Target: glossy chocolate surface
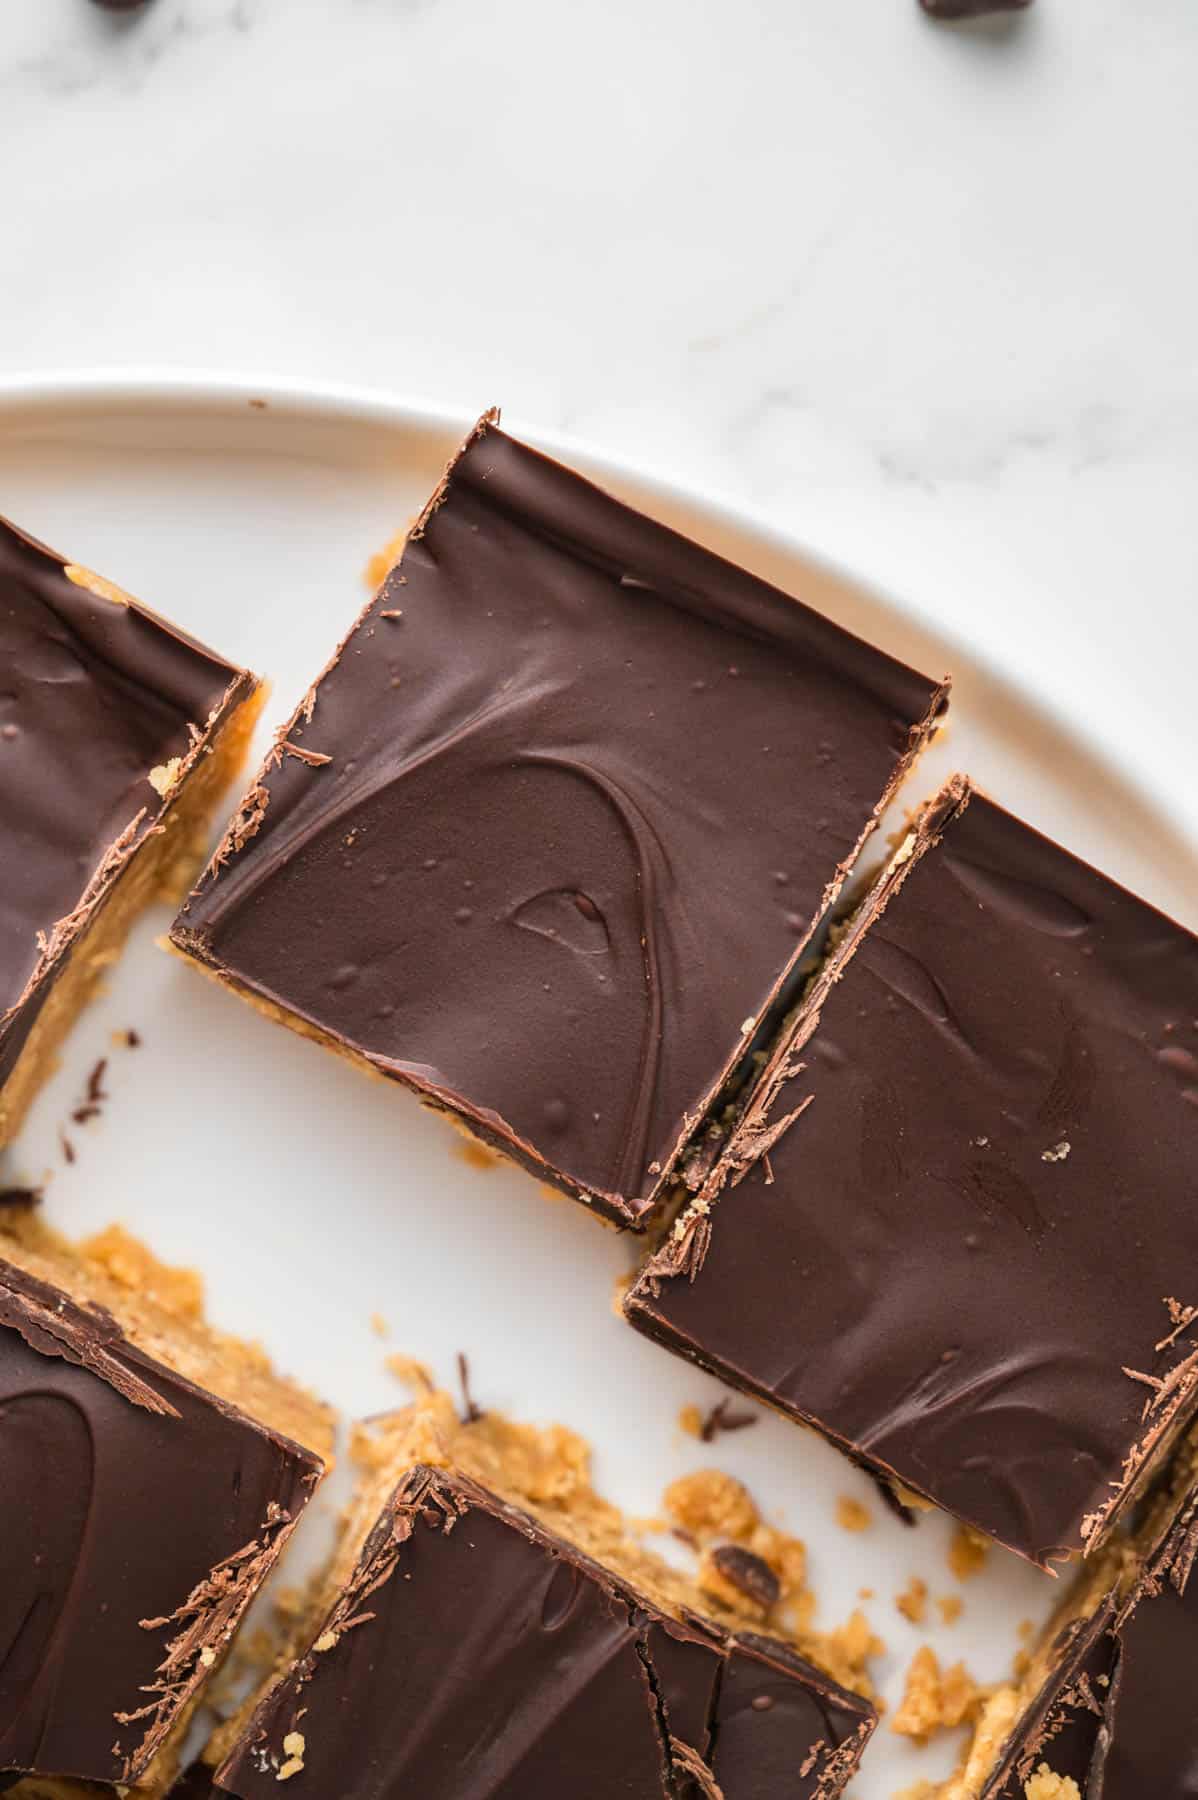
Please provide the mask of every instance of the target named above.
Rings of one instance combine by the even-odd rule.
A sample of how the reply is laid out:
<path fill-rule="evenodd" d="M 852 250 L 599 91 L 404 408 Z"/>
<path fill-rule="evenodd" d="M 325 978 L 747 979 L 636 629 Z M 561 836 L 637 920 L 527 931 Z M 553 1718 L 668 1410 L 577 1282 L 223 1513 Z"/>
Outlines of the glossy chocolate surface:
<path fill-rule="evenodd" d="M 408 1472 L 368 1541 L 352 1583 L 306 1655 L 265 1702 L 238 1749 L 218 1772 L 217 1788 L 246 1800 L 275 1800 L 291 1732 L 303 1735 L 303 1770 L 287 1777 L 296 1793 L 356 1800 L 555 1800 L 582 1794 L 590 1800 L 699 1800 L 719 1792 L 728 1800 L 832 1800 L 848 1780 L 875 1719 L 871 1708 L 768 1639 L 736 1640 L 698 1620 L 685 1626 L 666 1618 L 611 1575 L 466 1478 L 419 1467 Z"/>
<path fill-rule="evenodd" d="M 74 1305 L 65 1294 L 0 1261 L 0 1769 L 111 1782 L 135 1780 L 168 1730 L 177 1708 L 208 1671 L 201 1651 L 223 1654 L 228 1634 L 309 1496 L 320 1460 L 255 1424 L 135 1349 L 106 1312 Z"/>
<path fill-rule="evenodd" d="M 1083 1800 L 1196 1800 L 1198 1792 L 1198 1583 L 1192 1576 L 1198 1541 L 1198 1494 L 1190 1492 L 1163 1543 L 1149 1557 L 1128 1598 L 1120 1607 L 1112 1598 L 1079 1634 L 1075 1647 L 1063 1654 L 1038 1705 L 1022 1720 L 983 1793 L 983 1800 L 1023 1800 L 1027 1775 L 1044 1764 L 1056 1775 L 1073 1777 Z"/>
<path fill-rule="evenodd" d="M 1184 1314 L 1198 1261 L 1198 939 L 977 794 L 929 837 L 884 911 L 864 932 L 798 1055 L 804 1066 L 753 1126 L 758 1135 L 805 1102 L 805 1110 L 740 1183 L 725 1186 L 709 1225 L 697 1216 L 639 1284 L 628 1309 L 639 1328 L 801 1418 L 977 1527 L 1038 1562 L 1097 1540 L 1133 1471 L 1193 1403 L 1198 1330 Z"/>
<path fill-rule="evenodd" d="M 310 697 L 253 791 L 220 862 L 176 923 L 176 941 L 250 990 L 318 1024 L 386 1073 L 441 1101 L 532 1169 L 624 1224 L 642 1217 L 668 1163 L 807 935 L 826 895 L 943 697 L 937 686 L 847 634 L 799 603 L 614 500 L 488 425 L 472 438 L 392 575 Z"/>
<path fill-rule="evenodd" d="M 162 814 L 164 801 L 149 780 L 150 771 L 188 753 L 213 714 L 250 692 L 251 679 L 137 605 L 104 596 L 70 578 L 62 559 L 0 519 L 0 929 L 0 1083 L 10 1072 L 50 988 L 55 966 L 42 952 L 59 924 L 104 897 L 94 880 L 107 858 L 113 879 Z"/>

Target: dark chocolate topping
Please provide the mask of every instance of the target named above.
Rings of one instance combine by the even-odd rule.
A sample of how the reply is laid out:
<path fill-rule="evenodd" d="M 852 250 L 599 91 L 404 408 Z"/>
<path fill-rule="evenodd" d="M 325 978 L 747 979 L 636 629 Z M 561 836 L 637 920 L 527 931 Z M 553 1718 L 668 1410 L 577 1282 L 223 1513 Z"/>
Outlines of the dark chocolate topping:
<path fill-rule="evenodd" d="M 208 1672 L 201 1650 L 222 1654 L 228 1635 L 308 1498 L 320 1460 L 242 1416 L 130 1345 L 108 1313 L 82 1306 L 7 1263 L 0 1263 L 0 1751 L 0 1769 L 126 1783 L 141 1773 L 189 1692 Z"/>
<path fill-rule="evenodd" d="M 151 771 L 193 750 L 192 726 L 202 731 L 213 715 L 249 689 L 251 679 L 138 605 L 104 597 L 69 577 L 62 559 L 0 519 L 0 902 L 0 1083 L 10 1071 L 49 989 L 53 968 L 44 948 L 61 946 L 59 927 L 85 905 L 94 905 L 163 813 L 165 802 L 148 779 Z M 103 867 L 105 883 L 94 882 Z"/>
<path fill-rule="evenodd" d="M 941 689 L 779 592 L 623 505 L 485 423 L 465 449 L 398 567 L 299 713 L 174 935 L 183 947 L 358 1049 L 380 1070 L 440 1100 L 525 1163 L 625 1224 L 642 1215 L 666 1165 L 804 940 L 878 805 L 944 701 Z"/>
<path fill-rule="evenodd" d="M 1195 1704 L 1198 1662 L 1198 1583 L 1191 1578 L 1196 1549 L 1198 1491 L 1190 1491 L 1159 1549 L 1147 1555 L 1141 1572 L 1122 1608 L 1113 1595 L 1061 1654 L 1038 1701 L 1021 1720 L 983 1793 L 983 1800 L 1022 1800 L 1027 1776 L 1041 1765 L 1075 1780 L 1083 1800 L 1198 1800 L 1198 1708 Z"/>
<path fill-rule="evenodd" d="M 1101 1604 L 1090 1618 L 1073 1622 L 1054 1646 L 1049 1670 L 1037 1696 L 1025 1710 L 982 1791 L 982 1800 L 1025 1800 L 1026 1780 L 1043 1764 L 1059 1776 L 1074 1780 L 1082 1796 L 1086 1796 L 1090 1773 L 1103 1742 L 1111 1682 L 1118 1660 L 1118 1639 L 1113 1629 L 1117 1608 L 1113 1596 Z"/>
<path fill-rule="evenodd" d="M 850 1776 L 874 1722 L 872 1709 L 769 1640 L 736 1640 L 715 1629 L 668 1620 L 620 1581 L 469 1480 L 429 1468 L 409 1471 L 364 1549 L 355 1578 L 308 1653 L 263 1704 L 238 1748 L 218 1772 L 217 1787 L 247 1800 L 275 1800 L 289 1734 L 301 1734 L 303 1771 L 296 1790 L 347 1800 L 538 1800 L 585 1794 L 589 1800 L 777 1800 L 831 1800 Z M 765 1694 L 775 1703 L 755 1710 L 753 1700 Z"/>
<path fill-rule="evenodd" d="M 1032 4 L 1032 0 L 919 0 L 923 10 L 935 19 L 954 21 L 972 19 L 1024 10 Z"/>
<path fill-rule="evenodd" d="M 1197 1334 L 1187 1311 L 1198 1303 L 1198 939 L 978 795 L 929 835 L 883 915 L 862 932 L 839 982 L 826 985 L 815 1031 L 799 1050 L 804 1068 L 746 1130 L 747 1162 L 765 1145 L 769 1154 L 717 1201 L 712 1222 L 697 1214 L 633 1292 L 628 1311 L 638 1327 L 819 1428 L 959 1516 L 1039 1562 L 1096 1541 L 1135 1470 L 1193 1399 Z M 805 1110 L 772 1146 L 767 1133 L 799 1105 Z"/>

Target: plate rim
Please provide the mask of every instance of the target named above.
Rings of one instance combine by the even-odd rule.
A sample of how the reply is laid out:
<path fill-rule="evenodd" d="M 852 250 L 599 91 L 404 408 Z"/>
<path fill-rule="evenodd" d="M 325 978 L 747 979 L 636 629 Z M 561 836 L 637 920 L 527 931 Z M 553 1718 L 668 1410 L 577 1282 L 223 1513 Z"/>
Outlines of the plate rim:
<path fill-rule="evenodd" d="M 947 651 L 951 676 L 954 655 L 1016 693 L 1058 734 L 1074 742 L 1092 762 L 1198 855 L 1198 837 L 1178 791 L 1147 779 L 1142 770 L 1122 766 L 1116 749 L 1088 725 L 1089 709 L 1062 705 L 1052 665 L 1045 665 L 1042 679 L 1034 679 L 1028 669 L 972 646 L 958 622 L 925 609 L 760 509 L 716 487 L 679 481 L 655 465 L 615 455 L 569 433 L 544 428 L 512 408 L 513 423 L 520 437 L 599 483 L 632 484 L 647 503 L 709 517 L 716 529 L 750 534 L 775 555 L 803 560 L 818 574 L 872 596 L 891 612 L 934 634 Z M 148 364 L 47 369 L 0 378 L 0 435 L 12 427 L 23 413 L 100 416 L 111 409 L 169 415 L 197 408 L 216 416 L 242 417 L 262 401 L 266 413 L 401 432 L 440 433 L 463 440 L 480 414 L 397 389 L 279 373 Z"/>

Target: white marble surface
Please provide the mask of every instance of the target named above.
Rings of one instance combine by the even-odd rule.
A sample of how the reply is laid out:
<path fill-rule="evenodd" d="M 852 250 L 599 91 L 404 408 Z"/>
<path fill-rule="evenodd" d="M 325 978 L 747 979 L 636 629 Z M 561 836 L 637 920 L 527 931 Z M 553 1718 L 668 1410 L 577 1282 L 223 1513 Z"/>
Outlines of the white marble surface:
<path fill-rule="evenodd" d="M 1102 739 L 1154 791 L 1169 758 L 1195 759 L 1193 683 L 1198 660 L 1198 234 L 1193 229 L 1198 12 L 1192 0 L 1042 0 L 1012 26 L 945 29 L 925 20 L 912 0 L 606 0 L 157 0 L 135 17 L 108 17 L 86 0 L 8 0 L 0 9 L 0 171 L 7 221 L 0 242 L 0 373 L 151 363 L 353 380 L 473 409 L 496 399 L 521 423 L 569 431 L 629 460 L 744 499 L 976 643 Z M 1198 808 L 1175 781 L 1166 800 L 1198 830 Z"/>
<path fill-rule="evenodd" d="M 472 413 L 496 400 L 519 425 L 572 434 L 610 455 L 738 500 L 860 573 L 997 664 L 1103 747 L 1156 808 L 1188 832 L 1198 870 L 1195 685 L 1198 656 L 1198 245 L 1191 200 L 1198 139 L 1198 4 L 1184 0 L 1042 0 L 1012 28 L 938 29 L 900 0 L 157 0 L 134 19 L 109 19 L 85 0 L 0 0 L 0 376 L 147 365 L 380 386 Z"/>

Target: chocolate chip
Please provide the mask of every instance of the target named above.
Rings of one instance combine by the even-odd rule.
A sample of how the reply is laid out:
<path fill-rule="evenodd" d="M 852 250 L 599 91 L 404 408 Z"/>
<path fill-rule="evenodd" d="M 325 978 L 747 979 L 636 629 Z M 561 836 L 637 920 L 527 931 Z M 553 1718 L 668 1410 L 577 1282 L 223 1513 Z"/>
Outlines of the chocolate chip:
<path fill-rule="evenodd" d="M 1031 4 L 1033 0 L 919 0 L 923 10 L 931 17 L 942 20 L 963 20 L 1024 10 Z"/>
<path fill-rule="evenodd" d="M 711 1551 L 711 1562 L 722 1578 L 767 1612 L 777 1603 L 781 1593 L 779 1578 L 765 1561 L 751 1552 L 737 1545 L 722 1545 Z"/>

